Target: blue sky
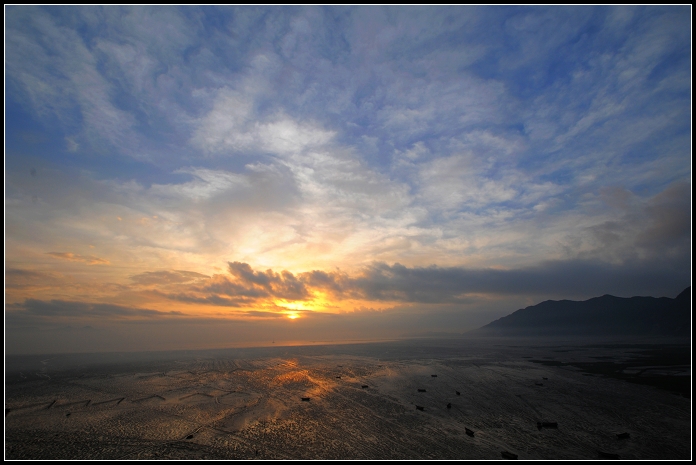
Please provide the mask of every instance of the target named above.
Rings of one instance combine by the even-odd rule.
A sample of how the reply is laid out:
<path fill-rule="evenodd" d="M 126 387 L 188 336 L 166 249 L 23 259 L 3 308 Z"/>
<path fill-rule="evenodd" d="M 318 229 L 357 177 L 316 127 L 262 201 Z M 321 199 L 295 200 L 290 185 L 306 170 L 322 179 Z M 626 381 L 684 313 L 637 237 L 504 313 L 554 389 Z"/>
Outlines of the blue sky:
<path fill-rule="evenodd" d="M 140 348 L 172 348 L 169 325 L 181 317 L 268 330 L 271 318 L 295 312 L 294 329 L 277 328 L 300 340 L 318 332 L 368 338 L 391 337 L 419 330 L 464 332 L 524 306 L 552 298 L 582 299 L 604 294 L 675 296 L 691 282 L 691 6 L 645 7 L 46 7 L 7 6 L 5 28 L 5 179 L 6 321 L 23 335 L 6 343 L 16 352 L 37 350 L 37 334 L 60 327 L 66 333 L 44 348 L 57 351 L 75 328 L 97 328 L 116 341 L 146 319 L 155 317 L 164 336 L 156 347 L 137 341 Z M 70 350 L 121 348 L 84 342 Z M 193 347 L 206 337 L 203 330 L 186 343 Z"/>

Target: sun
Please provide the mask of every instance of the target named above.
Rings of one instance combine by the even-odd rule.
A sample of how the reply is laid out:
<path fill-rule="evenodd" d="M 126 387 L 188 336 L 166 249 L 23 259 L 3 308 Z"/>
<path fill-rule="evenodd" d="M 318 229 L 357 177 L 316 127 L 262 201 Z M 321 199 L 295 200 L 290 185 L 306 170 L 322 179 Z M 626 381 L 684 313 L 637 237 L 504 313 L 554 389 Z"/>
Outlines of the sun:
<path fill-rule="evenodd" d="M 292 320 L 299 318 L 299 315 L 296 313 L 289 313 L 288 315 L 287 313 L 287 317 Z"/>

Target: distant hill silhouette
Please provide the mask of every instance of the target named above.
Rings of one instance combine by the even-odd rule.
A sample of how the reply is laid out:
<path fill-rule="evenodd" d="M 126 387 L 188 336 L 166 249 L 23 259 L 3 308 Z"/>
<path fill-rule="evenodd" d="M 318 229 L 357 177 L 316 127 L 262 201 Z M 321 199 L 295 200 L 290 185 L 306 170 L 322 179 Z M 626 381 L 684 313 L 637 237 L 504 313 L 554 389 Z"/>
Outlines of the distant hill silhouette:
<path fill-rule="evenodd" d="M 607 295 L 583 301 L 546 301 L 539 304 L 518 310 L 475 331 L 478 335 L 505 336 L 531 336 L 572 335 L 595 336 L 624 335 L 691 336 L 691 291 L 689 286 L 675 298 L 634 297 L 624 298 Z"/>

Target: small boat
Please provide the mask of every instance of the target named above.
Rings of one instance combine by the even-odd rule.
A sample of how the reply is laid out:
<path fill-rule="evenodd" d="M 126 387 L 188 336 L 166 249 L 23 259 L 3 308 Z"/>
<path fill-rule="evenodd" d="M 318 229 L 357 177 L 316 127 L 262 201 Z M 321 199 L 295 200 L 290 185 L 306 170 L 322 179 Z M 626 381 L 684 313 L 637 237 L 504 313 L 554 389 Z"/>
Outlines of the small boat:
<path fill-rule="evenodd" d="M 543 386 L 543 383 L 535 383 L 535 385 L 539 386 Z"/>
<path fill-rule="evenodd" d="M 337 379 L 341 379 L 341 376 L 336 376 Z"/>
<path fill-rule="evenodd" d="M 558 426 L 557 422 L 537 422 L 537 426 L 539 429 L 546 428 L 558 428 Z"/>
<path fill-rule="evenodd" d="M 306 402 L 310 401 L 310 397 L 302 397 L 301 400 L 305 402 Z"/>
<path fill-rule="evenodd" d="M 630 433 L 626 432 L 622 432 L 624 433 L 620 433 L 616 434 L 617 438 L 620 439 L 626 439 L 630 438 Z"/>
<path fill-rule="evenodd" d="M 502 451 L 501 454 L 504 459 L 509 459 L 514 460 L 518 459 L 518 455 L 506 451 Z"/>
<path fill-rule="evenodd" d="M 193 437 L 193 434 L 189 435 L 185 438 L 188 440 L 193 439 L 194 435 Z"/>
<path fill-rule="evenodd" d="M 542 377 L 543 380 L 548 380 L 548 378 L 546 377 Z"/>
<path fill-rule="evenodd" d="M 439 375 L 433 374 L 432 373 L 431 377 L 436 377 Z"/>
<path fill-rule="evenodd" d="M 420 406 L 416 405 L 416 409 L 422 411 L 424 411 L 424 407 L 422 406 Z"/>
<path fill-rule="evenodd" d="M 474 437 L 474 433 L 475 434 L 473 430 L 469 430 L 471 429 L 465 427 L 465 433 L 470 436 L 473 437 Z"/>
<path fill-rule="evenodd" d="M 599 455 L 601 458 L 612 459 L 620 459 L 620 457 L 618 454 L 605 452 L 603 451 L 597 451 Z"/>
<path fill-rule="evenodd" d="M 455 391 L 456 395 L 459 396 L 460 394 L 460 392 L 459 391 Z"/>
<path fill-rule="evenodd" d="M 451 403 L 448 403 L 447 406 L 448 409 L 451 409 L 452 407 Z"/>
<path fill-rule="evenodd" d="M 362 389 L 367 389 L 368 387 L 368 385 L 362 385 Z"/>
<path fill-rule="evenodd" d="M 426 392 L 426 389 L 419 389 L 421 388 L 417 389 L 418 392 Z"/>

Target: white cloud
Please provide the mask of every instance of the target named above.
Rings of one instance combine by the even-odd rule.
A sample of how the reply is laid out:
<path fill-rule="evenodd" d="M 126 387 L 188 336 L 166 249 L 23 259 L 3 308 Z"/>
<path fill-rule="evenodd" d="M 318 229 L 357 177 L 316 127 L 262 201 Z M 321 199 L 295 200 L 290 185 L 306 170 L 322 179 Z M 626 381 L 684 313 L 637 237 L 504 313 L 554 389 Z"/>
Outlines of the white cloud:
<path fill-rule="evenodd" d="M 175 172 L 190 174 L 195 178 L 192 181 L 181 184 L 175 184 L 153 185 L 150 192 L 157 197 L 161 196 L 166 197 L 181 197 L 196 201 L 207 199 L 223 192 L 250 188 L 251 184 L 248 178 L 239 174 L 200 168 L 190 169 L 180 169 Z"/>
<path fill-rule="evenodd" d="M 281 112 L 265 118 L 256 114 L 252 98 L 230 89 L 223 89 L 216 95 L 213 109 L 201 119 L 192 139 L 192 143 L 209 154 L 226 155 L 242 152 L 258 153 L 265 152 L 283 156 L 321 147 L 329 142 L 335 136 L 333 132 L 324 130 L 310 123 L 299 123 Z"/>
<path fill-rule="evenodd" d="M 439 158 L 423 165 L 420 171 L 420 180 L 421 190 L 426 201 L 431 206 L 445 210 L 456 210 L 460 209 L 473 210 L 479 209 L 490 204 L 503 202 L 514 199 L 518 194 L 518 190 L 505 180 L 496 180 L 485 175 L 485 169 L 474 155 L 469 153 L 443 158 Z"/>

